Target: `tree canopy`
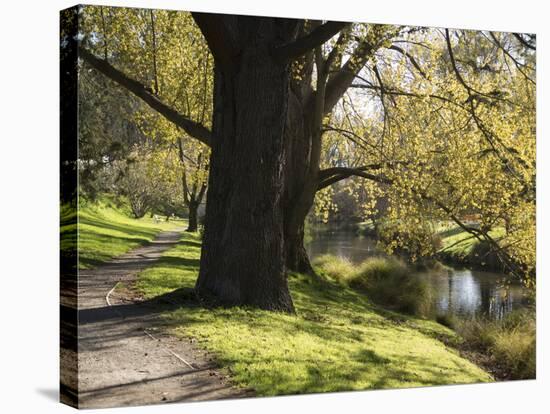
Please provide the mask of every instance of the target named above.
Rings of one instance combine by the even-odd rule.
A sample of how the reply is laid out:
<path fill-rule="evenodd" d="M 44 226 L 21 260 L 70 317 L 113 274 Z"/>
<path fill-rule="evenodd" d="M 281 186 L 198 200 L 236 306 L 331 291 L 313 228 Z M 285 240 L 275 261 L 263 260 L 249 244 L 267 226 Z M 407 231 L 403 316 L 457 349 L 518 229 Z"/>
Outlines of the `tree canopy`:
<path fill-rule="evenodd" d="M 282 230 L 285 241 L 283 249 L 288 268 L 299 270 L 311 268 L 303 251 L 303 223 L 311 209 L 324 218 L 335 206 L 332 187 L 336 183 L 360 203 L 365 217 L 384 217 L 388 250 L 408 248 L 411 257 L 433 254 L 432 232 L 425 224 L 449 219 L 494 250 L 507 269 L 532 287 L 535 265 L 535 102 L 536 40 L 533 35 L 369 24 L 355 24 L 303 20 L 233 17 L 171 11 L 84 6 L 80 55 L 88 68 L 107 77 L 94 76 L 96 87 L 109 91 L 101 99 L 114 99 L 107 94 L 127 94 L 129 105 L 117 108 L 142 134 L 164 143 L 159 153 L 174 166 L 167 169 L 180 178 L 183 202 L 189 205 L 204 198 L 207 179 L 213 185 L 235 185 L 242 192 L 249 185 L 239 178 L 270 171 L 274 191 L 285 190 L 272 200 L 281 204 Z M 246 82 L 257 82 L 266 102 L 278 102 L 279 108 L 253 118 L 250 110 L 244 110 L 241 122 L 247 122 L 249 137 L 236 147 L 226 128 L 235 126 L 237 144 L 244 135 L 237 111 L 239 98 L 252 104 L 256 97 L 246 96 Z M 254 34 L 263 29 L 279 41 L 265 52 Z M 213 200 L 231 203 L 235 196 L 213 189 Z M 237 171 L 237 163 L 219 159 L 220 152 L 248 164 Z M 274 139 L 273 147 L 254 149 L 255 140 Z M 283 119 L 284 123 L 263 138 L 253 130 L 263 132 Z M 261 86 L 262 76 L 273 77 L 265 85 L 280 87 L 277 91 Z M 225 176 L 228 166 L 236 167 L 234 179 Z M 263 158 L 267 151 L 273 151 L 273 165 Z M 226 223 L 228 217 L 216 211 L 221 217 L 211 222 Z"/>

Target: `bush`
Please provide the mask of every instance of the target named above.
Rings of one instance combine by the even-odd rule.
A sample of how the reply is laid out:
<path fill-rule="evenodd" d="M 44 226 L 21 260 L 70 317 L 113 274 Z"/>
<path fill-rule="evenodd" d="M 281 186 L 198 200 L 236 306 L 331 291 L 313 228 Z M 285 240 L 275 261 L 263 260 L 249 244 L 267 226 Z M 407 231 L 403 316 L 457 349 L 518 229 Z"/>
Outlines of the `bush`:
<path fill-rule="evenodd" d="M 530 379 L 536 377 L 536 324 L 534 312 L 526 310 L 512 312 L 500 320 L 476 319 L 462 321 L 456 324 L 455 330 L 464 338 L 467 345 L 489 355 L 491 362 L 506 374 L 511 379 Z"/>
<path fill-rule="evenodd" d="M 357 271 L 349 281 L 350 286 L 364 290 L 371 299 L 378 303 L 392 308 L 398 311 L 420 316 L 429 316 L 431 309 L 431 297 L 429 285 L 419 277 L 411 273 L 404 263 L 394 258 L 371 258 L 362 263 Z"/>
<path fill-rule="evenodd" d="M 398 259 L 379 257 L 369 258 L 356 268 L 348 260 L 328 255 L 324 255 L 315 260 L 314 264 L 322 271 L 334 279 L 351 287 L 365 292 L 370 299 L 377 303 L 399 311 L 419 316 L 428 316 L 431 311 L 431 297 L 429 285 L 418 277 L 412 274 L 406 265 Z"/>
<path fill-rule="evenodd" d="M 312 263 L 323 272 L 332 278 L 336 281 L 342 284 L 348 284 L 348 280 L 355 272 L 354 266 L 352 264 L 349 260 L 339 257 L 326 254 L 316 258 Z"/>
<path fill-rule="evenodd" d="M 437 314 L 435 318 L 436 322 L 437 322 L 442 325 L 454 330 L 456 326 L 457 322 L 457 318 L 451 314 Z"/>

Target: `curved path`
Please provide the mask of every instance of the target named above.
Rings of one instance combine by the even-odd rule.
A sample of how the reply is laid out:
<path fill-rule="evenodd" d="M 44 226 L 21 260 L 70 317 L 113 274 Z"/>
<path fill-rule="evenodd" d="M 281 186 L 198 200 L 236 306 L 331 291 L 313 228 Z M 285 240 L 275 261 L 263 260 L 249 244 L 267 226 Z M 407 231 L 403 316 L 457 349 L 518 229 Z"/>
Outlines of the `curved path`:
<path fill-rule="evenodd" d="M 162 324 L 159 314 L 175 304 L 163 304 L 158 301 L 124 303 L 114 288 L 119 281 L 130 282 L 134 280 L 138 272 L 155 262 L 163 252 L 177 243 L 181 235 L 180 231 L 164 232 L 151 244 L 132 251 L 106 264 L 91 270 L 79 271 L 78 296 L 79 327 L 78 332 L 78 354 L 79 408 L 93 408 L 150 404 L 166 402 L 205 400 L 244 397 L 247 393 L 230 386 L 225 378 L 214 369 L 210 358 L 187 341 L 178 339 L 162 333 Z"/>

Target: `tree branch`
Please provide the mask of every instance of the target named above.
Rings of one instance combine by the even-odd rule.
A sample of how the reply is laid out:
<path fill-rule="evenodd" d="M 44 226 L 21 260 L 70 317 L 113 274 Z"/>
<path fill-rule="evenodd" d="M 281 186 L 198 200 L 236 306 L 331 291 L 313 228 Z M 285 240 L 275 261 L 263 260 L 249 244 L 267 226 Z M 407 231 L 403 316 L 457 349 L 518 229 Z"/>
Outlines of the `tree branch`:
<path fill-rule="evenodd" d="M 521 44 L 530 49 L 536 51 L 536 47 L 531 44 L 524 39 L 523 38 L 519 33 L 513 33 L 513 35 Z"/>
<path fill-rule="evenodd" d="M 157 70 L 157 51 L 156 40 L 155 21 L 153 9 L 150 9 L 150 16 L 152 35 L 153 62 L 153 69 L 154 83 L 155 87 L 154 89 L 154 93 L 157 94 L 159 93 L 158 77 Z"/>
<path fill-rule="evenodd" d="M 496 253 L 497 256 L 501 262 L 510 272 L 514 276 L 521 280 L 522 278 L 522 272 L 518 265 L 514 261 L 512 257 L 502 248 L 494 238 L 489 235 L 489 231 L 486 231 L 465 225 L 457 215 L 452 212 L 452 210 L 440 201 L 421 192 L 415 192 L 422 199 L 432 203 L 437 207 L 447 214 L 450 219 L 466 232 L 470 234 L 480 242 L 485 241 L 489 244 L 491 250 Z"/>
<path fill-rule="evenodd" d="M 352 83 L 354 79 L 363 67 L 374 50 L 374 46 L 367 42 L 362 42 L 340 70 L 330 77 L 326 87 L 325 99 L 324 114 L 330 112 Z"/>
<path fill-rule="evenodd" d="M 182 188 L 183 192 L 184 202 L 185 205 L 189 205 L 190 200 L 189 196 L 189 192 L 187 184 L 186 170 L 185 159 L 183 148 L 182 138 L 178 138 L 177 140 L 178 146 L 178 153 L 180 161 L 182 168 L 182 177 L 181 175 L 182 183 Z"/>
<path fill-rule="evenodd" d="M 333 48 L 329 53 L 325 62 L 325 70 L 330 71 L 332 66 L 337 62 L 335 66 L 340 66 L 343 52 L 342 50 L 345 43 L 348 40 L 349 26 L 340 32 L 340 34 Z"/>
<path fill-rule="evenodd" d="M 496 155 L 501 161 L 506 169 L 511 173 L 512 177 L 525 186 L 529 188 L 530 184 L 526 182 L 511 164 L 508 158 L 499 151 L 496 146 L 496 143 L 500 144 L 504 149 L 506 151 L 510 153 L 510 149 L 502 143 L 502 140 L 486 127 L 477 114 L 475 105 L 474 104 L 474 94 L 489 96 L 474 89 L 467 84 L 458 70 L 450 40 L 449 30 L 445 28 L 445 37 L 448 51 L 452 67 L 458 82 L 463 85 L 468 95 L 467 103 L 469 103 L 470 112 L 478 128 L 484 136 Z M 512 158 L 517 161 L 522 159 L 512 152 Z"/>
<path fill-rule="evenodd" d="M 339 174 L 350 171 L 350 167 L 332 167 L 319 171 L 318 177 L 321 181 L 333 175 Z M 364 171 L 376 169 L 379 169 L 383 167 L 383 165 L 379 163 L 375 164 L 371 164 L 358 167 L 354 167 L 351 169 L 358 171 Z"/>
<path fill-rule="evenodd" d="M 501 49 L 504 54 L 510 58 L 516 67 L 519 72 L 523 75 L 526 80 L 530 82 L 534 85 L 536 85 L 536 82 L 530 77 L 524 71 L 522 68 L 523 65 L 514 57 L 512 55 L 497 38 L 493 32 L 489 32 L 490 36 L 495 44 Z"/>
<path fill-rule="evenodd" d="M 329 40 L 341 30 L 349 24 L 345 22 L 333 22 L 329 21 L 313 30 L 311 33 L 292 42 L 274 49 L 272 53 L 273 57 L 278 60 L 292 60 L 305 54 Z"/>
<path fill-rule="evenodd" d="M 395 89 L 389 89 L 384 86 L 384 94 L 390 95 L 412 97 L 420 99 L 427 97 L 443 101 L 451 104 L 463 109 L 467 111 L 469 109 L 460 103 L 440 95 L 432 94 L 422 95 Z M 349 87 L 354 88 L 375 90 L 381 91 L 382 87 L 373 85 L 369 83 L 370 84 L 353 84 Z"/>
<path fill-rule="evenodd" d="M 389 49 L 396 51 L 400 53 L 409 59 L 409 60 L 421 75 L 423 78 L 427 79 L 427 75 L 412 55 L 403 49 L 398 46 L 394 45 L 390 45 Z"/>
<path fill-rule="evenodd" d="M 505 267 L 516 277 L 521 278 L 521 270 L 507 252 L 499 245 L 497 241 L 488 234 L 488 231 L 484 231 L 476 228 L 465 225 L 455 213 L 448 207 L 440 201 L 428 195 L 422 191 L 412 191 L 421 199 L 433 204 L 447 214 L 449 218 L 465 231 L 480 241 L 485 241 L 489 244 L 491 249 L 495 252 Z M 394 183 L 393 180 L 383 176 L 371 174 L 364 171 L 360 168 L 337 167 L 321 171 L 325 175 L 329 172 L 337 173 L 322 180 L 318 183 L 317 191 L 318 191 L 334 183 L 352 176 L 359 176 L 380 183 L 390 185 Z"/>
<path fill-rule="evenodd" d="M 383 176 L 372 174 L 365 171 L 369 166 L 354 168 L 342 167 L 335 167 L 320 171 L 319 176 L 320 179 L 317 187 L 317 191 L 327 187 L 337 182 L 352 176 L 359 176 L 383 184 L 392 184 L 391 180 Z M 370 166 L 374 169 L 376 168 Z"/>
<path fill-rule="evenodd" d="M 209 146 L 211 141 L 211 133 L 207 128 L 200 124 L 189 119 L 172 108 L 159 99 L 152 91 L 139 82 L 127 76 L 122 72 L 115 68 L 103 59 L 98 58 L 84 48 L 79 47 L 79 56 L 92 67 L 141 99 L 148 105 L 168 120 L 184 130 L 188 134 L 192 137 Z"/>
<path fill-rule="evenodd" d="M 210 50 L 216 62 L 226 69 L 233 64 L 235 56 L 239 53 L 234 42 L 233 37 L 228 29 L 223 15 L 206 13 L 193 12 L 192 16 L 206 40 Z"/>

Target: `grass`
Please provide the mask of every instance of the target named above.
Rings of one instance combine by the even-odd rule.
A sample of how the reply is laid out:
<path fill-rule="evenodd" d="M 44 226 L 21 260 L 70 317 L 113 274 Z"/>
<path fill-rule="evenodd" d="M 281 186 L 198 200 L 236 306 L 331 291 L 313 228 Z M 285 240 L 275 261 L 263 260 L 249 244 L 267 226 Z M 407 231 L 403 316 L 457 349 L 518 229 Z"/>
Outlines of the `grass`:
<path fill-rule="evenodd" d="M 534 312 L 529 310 L 522 310 L 509 313 L 503 319 L 497 320 L 476 319 L 470 320 L 458 320 L 454 322 L 453 327 L 464 339 L 466 345 L 470 348 L 485 353 L 489 358 L 489 364 L 494 367 L 509 379 L 531 379 L 536 377 L 536 323 Z"/>
<path fill-rule="evenodd" d="M 70 222 L 74 222 L 75 209 L 68 206 L 61 206 L 61 250 L 66 251 L 74 247 L 78 239 L 79 268 L 84 269 L 94 267 L 139 246 L 146 244 L 154 239 L 159 232 L 184 225 L 181 220 L 166 222 L 162 220 L 157 223 L 149 216 L 139 219 L 132 218 L 129 210 L 122 200 L 120 204 L 109 198 L 105 197 L 96 202 L 83 202 L 78 210 L 78 225 Z"/>
<path fill-rule="evenodd" d="M 459 262 L 472 262 L 484 265 L 483 248 L 474 236 L 467 232 L 457 225 L 443 222 L 438 225 L 437 231 L 441 238 L 442 247 L 439 252 L 449 258 Z M 498 228 L 489 232 L 490 236 L 497 240 L 503 236 L 504 232 L 504 228 Z"/>
<path fill-rule="evenodd" d="M 352 275 L 354 275 L 356 271 L 355 266 L 346 258 L 334 256 L 329 254 L 325 254 L 316 258 L 313 263 L 315 267 L 319 269 L 323 272 L 342 284 L 348 284 Z"/>
<path fill-rule="evenodd" d="M 360 290 L 375 302 L 397 311 L 419 316 L 429 316 L 432 309 L 431 292 L 428 284 L 419 277 L 413 274 L 409 268 L 401 261 L 395 258 L 387 257 L 373 257 L 366 260 L 360 265 L 355 267 L 346 259 L 325 254 L 314 261 L 315 266 L 322 272 L 341 284 Z"/>
<path fill-rule="evenodd" d="M 164 315 L 170 332 L 182 338 L 195 338 L 197 345 L 211 352 L 226 374 L 230 374 L 236 385 L 254 389 L 258 395 L 272 395 L 404 387 L 483 382 L 492 381 L 490 375 L 449 348 L 437 338 L 456 338 L 456 333 L 432 321 L 419 319 L 383 310 L 374 305 L 360 292 L 326 278 L 315 279 L 299 274 L 290 274 L 289 283 L 296 309 L 296 316 L 241 307 L 205 309 L 194 305 L 183 306 Z M 137 287 L 148 299 L 182 288 L 193 288 L 198 272 L 200 249 L 200 241 L 197 235 L 184 234 L 181 243 L 165 253 L 159 261 L 138 275 Z"/>
<path fill-rule="evenodd" d="M 375 221 L 370 220 L 364 221 L 357 224 L 358 232 L 361 234 L 374 234 L 376 230 L 376 228 L 374 222 Z"/>

